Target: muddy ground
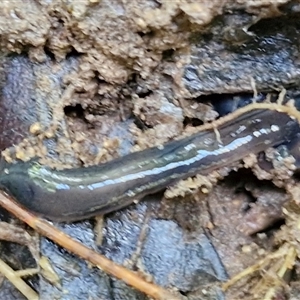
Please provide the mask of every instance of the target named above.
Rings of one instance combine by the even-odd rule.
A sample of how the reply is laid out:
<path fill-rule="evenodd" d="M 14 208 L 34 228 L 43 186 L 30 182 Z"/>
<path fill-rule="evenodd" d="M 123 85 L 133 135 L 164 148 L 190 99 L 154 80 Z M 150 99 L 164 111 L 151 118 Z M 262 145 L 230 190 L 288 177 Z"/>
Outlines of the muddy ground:
<path fill-rule="evenodd" d="M 300 68 L 299 38 L 300 22 L 300 3 L 296 1 L 275 0 L 237 1 L 185 1 L 175 0 L 109 1 L 103 0 L 59 1 L 1 1 L 0 6 L 0 79 L 1 96 L 0 109 L 0 146 L 6 160 L 39 158 L 42 163 L 58 168 L 95 165 L 129 153 L 160 145 L 187 134 L 197 126 L 214 119 L 252 101 L 253 95 L 263 99 L 270 92 L 275 99 L 284 88 L 288 99 L 299 100 Z M 281 272 L 291 247 L 299 254 L 298 203 L 299 185 L 297 176 L 277 158 L 276 172 L 257 163 L 258 158 L 249 152 L 244 162 L 216 171 L 215 180 L 207 184 L 209 192 L 193 178 L 174 188 L 186 190 L 181 196 L 160 193 L 149 196 L 138 204 L 105 216 L 102 230 L 97 229 L 95 219 L 70 224 L 56 223 L 61 229 L 116 262 L 139 272 L 157 284 L 173 291 L 186 299 L 300 299 L 299 262 L 295 256 L 288 268 Z M 87 264 L 41 236 L 35 244 L 41 255 L 48 257 L 59 279 L 54 284 L 41 273 L 27 278 L 27 282 L 39 293 L 41 299 L 149 299 L 142 294 Z M 35 267 L 36 263 L 26 246 L 5 241 L 0 244 L 1 258 L 16 270 Z M 256 268 L 226 291 L 221 288 L 223 282 L 264 259 L 265 263 Z M 25 299 L 3 276 L 0 291 L 0 299 Z M 1 220 L 13 223 L 19 223 L 3 211 Z M 270 149 L 273 158 L 282 151 Z M 281 249 L 281 257 L 269 258 Z"/>

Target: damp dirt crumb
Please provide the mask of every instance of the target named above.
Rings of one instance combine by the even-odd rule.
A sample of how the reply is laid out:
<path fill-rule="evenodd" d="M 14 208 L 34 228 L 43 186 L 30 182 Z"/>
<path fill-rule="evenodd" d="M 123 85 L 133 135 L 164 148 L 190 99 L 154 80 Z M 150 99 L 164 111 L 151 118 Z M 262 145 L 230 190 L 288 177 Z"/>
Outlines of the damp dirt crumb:
<path fill-rule="evenodd" d="M 133 112 L 135 115 L 146 127 L 144 130 L 140 131 L 140 137 L 137 138 L 137 144 L 140 150 L 150 146 L 158 146 L 175 137 L 178 136 L 183 129 L 183 114 L 181 109 L 175 105 L 169 102 L 167 98 L 163 94 L 155 93 L 151 95 L 141 99 L 142 98 L 135 99 L 134 104 L 134 108 Z"/>
<path fill-rule="evenodd" d="M 273 225 L 280 220 L 284 218 L 282 210 L 283 206 L 289 199 L 288 194 L 283 190 L 271 185 L 267 182 L 262 181 L 257 184 L 249 183 L 245 185 L 245 190 L 250 193 L 254 200 L 249 206 L 239 227 L 241 231 L 249 235 L 256 234 L 254 233 L 260 232 Z"/>

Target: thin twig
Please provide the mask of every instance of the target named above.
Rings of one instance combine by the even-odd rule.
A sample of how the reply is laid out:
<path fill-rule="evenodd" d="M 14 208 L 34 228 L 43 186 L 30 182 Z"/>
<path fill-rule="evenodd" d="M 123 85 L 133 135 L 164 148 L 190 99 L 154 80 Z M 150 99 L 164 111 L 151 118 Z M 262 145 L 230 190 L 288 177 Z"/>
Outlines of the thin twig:
<path fill-rule="evenodd" d="M 1 192 L 0 195 L 0 206 L 1 206 L 44 236 L 48 238 L 69 251 L 93 264 L 108 274 L 113 276 L 123 281 L 127 284 L 155 299 L 160 300 L 179 300 L 181 299 L 168 291 L 154 284 L 147 282 L 135 273 L 117 264 L 75 240 L 46 221 L 39 218 L 24 209 L 19 205 L 9 196 Z"/>
<path fill-rule="evenodd" d="M 37 293 L 20 277 L 18 273 L 17 273 L 9 266 L 2 260 L 0 258 L 0 271 L 16 288 L 29 300 L 38 300 L 39 298 Z"/>

